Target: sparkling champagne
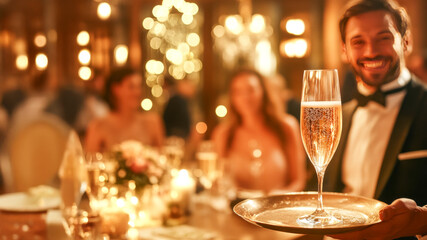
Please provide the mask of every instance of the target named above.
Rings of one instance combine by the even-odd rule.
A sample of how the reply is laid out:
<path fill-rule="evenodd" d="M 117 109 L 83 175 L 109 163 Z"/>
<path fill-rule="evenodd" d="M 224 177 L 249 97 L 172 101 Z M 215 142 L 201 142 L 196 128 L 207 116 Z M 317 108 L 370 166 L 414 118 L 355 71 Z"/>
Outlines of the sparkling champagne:
<path fill-rule="evenodd" d="M 211 181 L 214 181 L 216 177 L 217 167 L 217 154 L 214 152 L 198 152 L 196 156 L 198 160 L 200 169 L 203 173 L 203 175 Z"/>
<path fill-rule="evenodd" d="M 325 169 L 329 163 L 336 149 L 340 139 L 341 133 L 342 118 L 341 115 L 341 101 L 314 101 L 312 102 L 302 102 L 301 109 L 301 134 L 305 149 L 313 165 L 319 169 Z"/>

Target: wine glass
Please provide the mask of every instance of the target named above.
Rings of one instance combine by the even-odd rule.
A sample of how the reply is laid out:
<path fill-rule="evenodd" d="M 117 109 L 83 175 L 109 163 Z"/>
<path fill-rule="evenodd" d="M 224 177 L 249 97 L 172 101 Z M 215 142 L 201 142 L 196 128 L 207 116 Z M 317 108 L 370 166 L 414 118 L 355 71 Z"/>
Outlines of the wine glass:
<path fill-rule="evenodd" d="M 201 181 L 203 185 L 207 189 L 211 189 L 214 183 L 218 176 L 218 158 L 217 154 L 214 149 L 213 141 L 206 140 L 201 143 L 198 150 L 196 154 L 197 161 L 202 174 Z"/>
<path fill-rule="evenodd" d="M 301 133 L 304 146 L 312 164 L 314 165 L 316 171 L 318 182 L 318 197 L 317 208 L 313 213 L 299 217 L 297 221 L 300 225 L 311 226 L 319 226 L 324 227 L 341 223 L 341 219 L 336 214 L 332 215 L 324 210 L 323 203 L 322 193 L 324 173 L 338 145 L 341 136 L 342 122 L 341 101 L 338 74 L 337 69 L 330 70 L 304 70 L 301 108 Z"/>

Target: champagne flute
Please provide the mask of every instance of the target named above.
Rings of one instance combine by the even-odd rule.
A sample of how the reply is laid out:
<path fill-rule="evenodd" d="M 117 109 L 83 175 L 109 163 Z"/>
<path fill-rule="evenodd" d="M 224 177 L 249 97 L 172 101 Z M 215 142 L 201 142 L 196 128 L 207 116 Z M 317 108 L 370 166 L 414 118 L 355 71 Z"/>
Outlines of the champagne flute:
<path fill-rule="evenodd" d="M 342 222 L 341 218 L 324 211 L 322 193 L 324 173 L 336 150 L 341 136 L 342 122 L 341 102 L 338 73 L 336 69 L 330 70 L 304 70 L 301 108 L 301 133 L 304 146 L 312 164 L 314 165 L 316 171 L 318 182 L 318 201 L 316 210 L 312 213 L 298 218 L 297 222 L 301 225 L 310 226 L 319 226 L 323 227 L 338 224 Z"/>

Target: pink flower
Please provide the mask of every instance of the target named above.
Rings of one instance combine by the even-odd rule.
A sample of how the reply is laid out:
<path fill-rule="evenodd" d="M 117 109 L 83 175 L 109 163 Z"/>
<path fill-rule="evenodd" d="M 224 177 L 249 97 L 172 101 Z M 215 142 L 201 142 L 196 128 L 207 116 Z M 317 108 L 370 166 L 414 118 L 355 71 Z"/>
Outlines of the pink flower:
<path fill-rule="evenodd" d="M 133 158 L 129 165 L 130 169 L 135 173 L 141 173 L 145 172 L 148 168 L 149 167 L 148 162 L 144 158 L 140 157 L 135 157 L 137 158 Z"/>

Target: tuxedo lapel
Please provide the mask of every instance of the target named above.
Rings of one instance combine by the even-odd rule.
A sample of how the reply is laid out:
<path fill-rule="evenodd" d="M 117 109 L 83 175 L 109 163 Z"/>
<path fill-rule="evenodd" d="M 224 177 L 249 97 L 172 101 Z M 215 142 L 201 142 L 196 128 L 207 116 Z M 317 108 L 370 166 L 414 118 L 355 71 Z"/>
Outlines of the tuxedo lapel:
<path fill-rule="evenodd" d="M 402 103 L 401 108 L 395 122 L 390 138 L 389 142 L 386 149 L 383 161 L 378 180 L 374 197 L 378 199 L 379 198 L 391 175 L 395 165 L 397 161 L 398 155 L 401 151 L 404 144 L 410 128 L 412 122 L 417 112 L 418 103 L 422 95 L 422 88 L 411 81 L 408 87 L 407 93 Z"/>
<path fill-rule="evenodd" d="M 331 162 L 327 169 L 327 175 L 325 178 L 326 191 L 342 191 L 343 186 L 341 177 L 342 175 L 342 161 L 346 145 L 351 124 L 352 117 L 355 111 L 357 106 L 357 100 L 353 100 L 343 105 L 342 112 L 342 130 L 340 142 L 335 153 Z"/>

